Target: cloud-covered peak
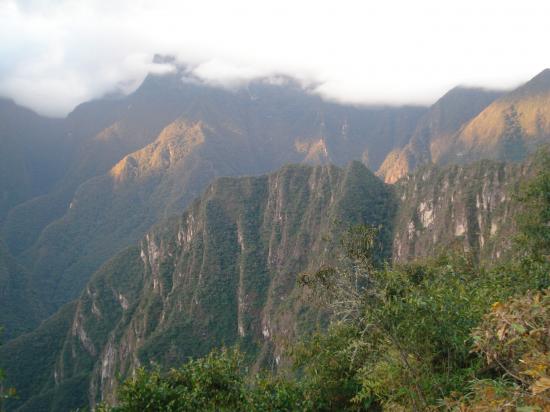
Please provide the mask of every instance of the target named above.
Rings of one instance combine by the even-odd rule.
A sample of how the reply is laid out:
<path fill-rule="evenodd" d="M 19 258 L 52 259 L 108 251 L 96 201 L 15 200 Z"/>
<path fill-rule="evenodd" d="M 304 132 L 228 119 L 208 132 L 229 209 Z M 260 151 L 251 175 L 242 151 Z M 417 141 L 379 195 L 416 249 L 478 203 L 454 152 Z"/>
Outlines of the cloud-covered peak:
<path fill-rule="evenodd" d="M 244 84 L 251 79 L 286 75 L 308 84 L 318 84 L 316 91 L 327 98 L 354 103 L 431 103 L 455 84 L 479 85 L 489 87 L 512 87 L 549 65 L 543 52 L 550 30 L 546 20 L 550 12 L 550 4 L 534 0 L 527 0 L 520 5 L 515 2 L 466 0 L 452 5 L 437 0 L 366 2 L 349 1 L 273 1 L 237 0 L 230 2 L 207 0 L 196 2 L 137 0 L 5 0 L 0 2 L 0 94 L 47 115 L 64 115 L 79 103 L 115 91 L 127 93 L 135 89 L 149 73 L 164 73 L 174 70 L 174 62 L 183 62 L 194 75 L 183 80 L 198 79 L 212 85 L 231 87 Z M 173 61 L 153 59 L 156 53 L 162 56 L 174 56 Z"/>

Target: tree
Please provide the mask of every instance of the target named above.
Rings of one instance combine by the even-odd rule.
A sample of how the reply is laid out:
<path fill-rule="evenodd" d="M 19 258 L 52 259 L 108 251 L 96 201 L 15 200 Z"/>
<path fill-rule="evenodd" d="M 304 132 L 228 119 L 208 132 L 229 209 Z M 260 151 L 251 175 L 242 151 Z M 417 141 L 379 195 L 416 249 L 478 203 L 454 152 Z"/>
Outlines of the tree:
<path fill-rule="evenodd" d="M 447 255 L 399 266 L 375 265 L 372 256 L 377 231 L 373 228 L 358 227 L 349 232 L 342 243 L 344 254 L 335 266 L 322 268 L 315 273 L 302 275 L 301 282 L 332 315 L 332 321 L 327 333 L 321 332 L 302 343 L 297 352 L 298 365 L 304 372 L 305 388 L 318 405 L 328 405 L 325 410 L 337 409 L 344 410 L 427 410 L 457 394 L 467 394 L 471 389 L 471 383 L 486 379 L 488 372 L 484 351 L 473 350 L 476 337 L 472 332 L 480 325 L 493 303 L 548 286 L 548 271 L 518 264 L 513 260 L 489 270 L 483 268 L 469 255 Z"/>
<path fill-rule="evenodd" d="M 524 209 L 519 218 L 519 226 L 520 232 L 517 240 L 519 245 L 525 254 L 534 257 L 540 261 L 550 262 L 550 148 L 543 148 L 537 152 L 534 158 L 534 169 L 536 172 L 536 176 L 526 183 L 522 188 L 517 198 L 522 204 Z"/>
<path fill-rule="evenodd" d="M 515 107 L 512 105 L 507 112 L 504 113 L 504 131 L 502 136 L 501 151 L 501 159 L 508 161 L 512 161 L 516 162 L 524 159 L 527 153 L 523 136 L 523 130 L 519 121 L 519 116 Z"/>
<path fill-rule="evenodd" d="M 490 312 L 485 315 L 481 323 L 472 333 L 474 340 L 473 351 L 483 356 L 486 366 L 495 378 L 474 381 L 470 391 L 457 399 L 448 399 L 446 403 L 448 408 L 464 411 L 483 411 L 492 410 L 513 411 L 517 410 L 532 411 L 546 411 L 550 406 L 550 288 L 542 291 L 529 292 L 522 296 L 511 298 L 503 302 L 495 302 Z"/>
<path fill-rule="evenodd" d="M 244 356 L 237 350 L 222 349 L 213 351 L 205 357 L 189 361 L 177 369 L 172 369 L 163 373 L 158 366 L 149 371 L 143 368 L 138 369 L 134 377 L 124 383 L 118 393 L 119 404 L 115 406 L 103 405 L 97 410 L 106 412 L 176 411 L 180 412 L 189 411 L 285 411 L 304 410 L 300 389 L 295 383 L 266 376 L 257 376 L 248 381 L 247 370 L 244 365 Z"/>

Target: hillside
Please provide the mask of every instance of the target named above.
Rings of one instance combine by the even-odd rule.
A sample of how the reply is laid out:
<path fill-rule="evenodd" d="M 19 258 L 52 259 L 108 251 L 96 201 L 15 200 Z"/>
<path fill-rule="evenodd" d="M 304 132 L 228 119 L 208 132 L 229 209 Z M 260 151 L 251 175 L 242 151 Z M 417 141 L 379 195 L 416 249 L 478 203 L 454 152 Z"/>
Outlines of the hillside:
<path fill-rule="evenodd" d="M 550 138 L 550 69 L 546 69 L 522 86 L 496 100 L 467 124 L 463 128 L 448 147 L 440 148 L 434 158 L 435 162 L 442 162 L 457 161 L 462 162 L 476 160 L 483 158 L 518 161 L 522 159 L 528 153 L 533 151 L 536 147 Z"/>
<path fill-rule="evenodd" d="M 66 158 L 70 148 L 60 120 L 42 117 L 31 111 L 17 105 L 11 100 L 0 99 L 0 226 L 9 210 L 16 205 L 29 199 L 47 192 L 63 175 L 67 166 Z"/>
<path fill-rule="evenodd" d="M 447 93 L 431 106 L 428 111 L 420 120 L 410 140 L 404 147 L 393 150 L 386 158 L 376 173 L 388 183 L 394 183 L 401 178 L 412 172 L 421 165 L 432 163 L 435 156 L 434 150 L 441 142 L 452 138 L 463 125 L 477 115 L 498 97 L 502 95 L 501 92 L 472 88 L 456 87 Z"/>
<path fill-rule="evenodd" d="M 338 227 L 359 222 L 386 226 L 381 237 L 386 247 L 381 253 L 389 255 L 391 246 L 391 220 L 395 204 L 390 190 L 360 163 L 352 163 L 344 169 L 331 166 L 288 166 L 266 177 L 218 178 L 180 218 L 174 218 L 150 231 L 140 242 L 119 254 L 99 270 L 88 284 L 76 304 L 61 352 L 57 350 L 55 370 L 45 370 L 37 376 L 55 376 L 55 386 L 78 382 L 71 390 L 85 400 L 89 392 L 91 402 L 109 396 L 116 386 L 115 373 L 126 374 L 138 365 L 154 360 L 164 364 L 181 361 L 190 356 L 202 355 L 223 342 L 226 344 L 240 343 L 260 366 L 279 362 L 284 341 L 314 326 L 315 316 L 305 308 L 300 294 L 295 292 L 295 275 L 330 258 L 336 236 L 334 232 L 335 222 L 339 222 Z M 14 364 L 3 355 L 16 345 L 23 354 L 29 341 L 36 341 L 36 332 L 23 336 L 2 349 L 3 367 L 17 379 Z M 26 389 L 21 394 L 24 400 L 31 394 L 39 397 L 54 383 L 38 378 L 19 386 Z M 326 237 L 331 233 L 335 238 L 327 241 Z"/>
<path fill-rule="evenodd" d="M 460 163 L 464 164 L 483 159 L 490 159 L 504 161 L 520 161 L 542 144 L 547 143 L 550 139 L 550 69 L 546 69 L 525 84 L 507 93 L 475 89 L 455 88 L 434 104 L 422 118 L 411 139 L 404 147 L 391 152 L 384 161 L 377 173 L 389 183 L 393 183 L 422 165 L 431 163 L 441 165 Z"/>
<path fill-rule="evenodd" d="M 88 392 L 91 402 L 110 397 L 117 385 L 116 373 L 127 374 L 137 366 L 156 361 L 163 365 L 176 365 L 190 356 L 200 356 L 221 344 L 239 343 L 255 366 L 274 368 L 285 364 L 284 344 L 312 328 L 321 318 L 305 304 L 308 300 L 295 286 L 296 275 L 305 270 L 312 270 L 332 260 L 339 231 L 356 221 L 384 225 L 382 254 L 402 263 L 417 258 L 436 255 L 444 249 L 468 250 L 486 261 L 505 254 L 515 229 L 514 217 L 519 210 L 512 196 L 521 182 L 534 173 L 531 161 L 515 166 L 486 160 L 466 167 L 424 168 L 395 187 L 385 185 L 358 162 L 343 169 L 332 166 L 288 166 L 273 174 L 260 177 L 219 178 L 180 217 L 171 219 L 151 230 L 139 243 L 118 254 L 98 271 L 84 289 L 71 314 L 71 325 L 57 337 L 65 342 L 55 355 L 55 368 L 43 371 L 29 382 L 19 383 L 16 363 L 1 364 L 14 379 L 14 384 L 25 389 L 24 393 L 57 395 L 50 389 L 56 385 L 74 393 L 84 403 Z M 33 332 L 10 343 L 0 355 L 17 349 L 23 354 L 39 332 Z"/>
<path fill-rule="evenodd" d="M 58 119 L 67 141 L 62 144 L 52 143 L 47 150 L 59 152 L 66 166 L 63 173 L 51 188 L 42 194 L 15 205 L 10 211 L 3 226 L 4 237 L 13 255 L 20 255 L 34 243 L 44 228 L 65 213 L 78 187 L 88 179 L 107 173 L 122 157 L 151 143 L 158 135 L 164 126 L 174 120 L 180 112 L 192 104 L 192 99 L 180 90 L 171 78 L 161 82 L 151 77 L 146 79 L 141 87 L 129 96 L 106 98 L 81 104 L 64 119 Z M 65 146 L 70 147 L 70 152 L 64 151 Z M 156 87 L 148 86 L 152 81 Z"/>
<path fill-rule="evenodd" d="M 0 342 L 4 342 L 17 335 L 30 330 L 37 326 L 39 318 L 40 308 L 36 301 L 36 297 L 33 295 L 28 272 L 18 264 L 14 257 L 10 254 L 2 240 L 0 238 L 0 302 L 2 302 L 2 309 L 0 312 L 0 324 L 2 327 L 2 332 L 0 335 Z"/>

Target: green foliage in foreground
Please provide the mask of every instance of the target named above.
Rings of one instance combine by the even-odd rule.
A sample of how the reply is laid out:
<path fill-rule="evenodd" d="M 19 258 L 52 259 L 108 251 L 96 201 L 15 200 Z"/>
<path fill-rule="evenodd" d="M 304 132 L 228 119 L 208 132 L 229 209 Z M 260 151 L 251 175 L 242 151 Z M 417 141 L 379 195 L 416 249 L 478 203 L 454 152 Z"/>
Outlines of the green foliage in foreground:
<path fill-rule="evenodd" d="M 205 357 L 190 361 L 178 369 L 173 369 L 164 374 L 157 368 L 149 372 L 142 369 L 138 370 L 136 376 L 124 384 L 119 393 L 119 405 L 115 407 L 101 406 L 98 411 L 126 412 L 155 411 L 286 411 L 301 409 L 301 394 L 296 383 L 268 377 L 264 378 L 258 376 L 251 382 L 247 382 L 247 372 L 244 366 L 242 354 L 237 350 L 224 350 L 214 351 Z"/>
<path fill-rule="evenodd" d="M 377 233 L 375 229 L 364 227 L 354 228 L 342 242 L 344 253 L 338 265 L 323 268 L 316 273 L 302 275 L 299 280 L 321 306 L 334 316 L 328 330 L 314 333 L 292 349 L 296 378 L 248 378 L 241 355 L 235 351 L 214 352 L 205 358 L 192 361 L 169 373 L 138 371 L 136 377 L 126 382 L 119 392 L 119 405 L 109 410 L 136 411 L 147 410 L 170 411 L 203 410 L 298 411 L 414 411 L 437 410 L 475 411 L 546 411 L 550 406 L 550 241 L 550 171 L 548 167 L 524 191 L 525 212 L 515 258 L 489 270 L 478 266 L 467 256 L 448 256 L 398 267 L 379 267 L 371 258 Z"/>

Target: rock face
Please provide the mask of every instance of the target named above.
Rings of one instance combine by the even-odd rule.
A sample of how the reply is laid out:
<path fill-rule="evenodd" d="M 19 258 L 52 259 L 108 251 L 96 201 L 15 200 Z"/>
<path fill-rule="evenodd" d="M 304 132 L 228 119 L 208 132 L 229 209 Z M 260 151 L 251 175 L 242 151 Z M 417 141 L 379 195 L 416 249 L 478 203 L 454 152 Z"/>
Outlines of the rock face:
<path fill-rule="evenodd" d="M 452 247 L 471 252 L 475 258 L 487 262 L 496 260 L 509 249 L 515 229 L 515 217 L 519 211 L 519 206 L 513 197 L 522 182 L 534 173 L 531 160 L 521 164 L 508 164 L 486 160 L 467 166 L 451 166 L 446 168 L 426 167 L 397 183 L 396 194 L 400 202 L 400 207 L 396 220 L 393 244 L 393 260 L 399 262 L 404 262 L 416 258 L 434 256 Z"/>
<path fill-rule="evenodd" d="M 203 355 L 215 346 L 239 343 L 255 360 L 256 366 L 276 366 L 285 360 L 282 354 L 285 342 L 290 341 L 298 334 L 314 326 L 318 315 L 305 305 L 301 290 L 295 285 L 296 275 L 334 257 L 335 228 L 361 222 L 385 226 L 381 238 L 384 245 L 383 254 L 391 255 L 391 224 L 396 205 L 391 188 L 386 186 L 360 163 L 355 162 L 342 169 L 332 166 L 288 166 L 273 174 L 259 177 L 220 178 L 209 187 L 200 199 L 194 202 L 181 217 L 172 219 L 148 232 L 139 243 L 116 256 L 95 274 L 77 301 L 67 330 L 58 337 L 64 342 L 56 357 L 55 366 L 24 385 L 29 391 L 20 395 L 25 399 L 34 395 L 20 410 L 25 410 L 51 387 L 63 387 L 90 404 L 111 397 L 117 385 L 116 374 L 128 375 L 136 366 L 155 360 L 165 365 L 178 364 L 190 356 Z M 13 345 L 23 348 L 36 338 L 29 334 L 11 342 L 4 351 L 15 350 Z"/>

